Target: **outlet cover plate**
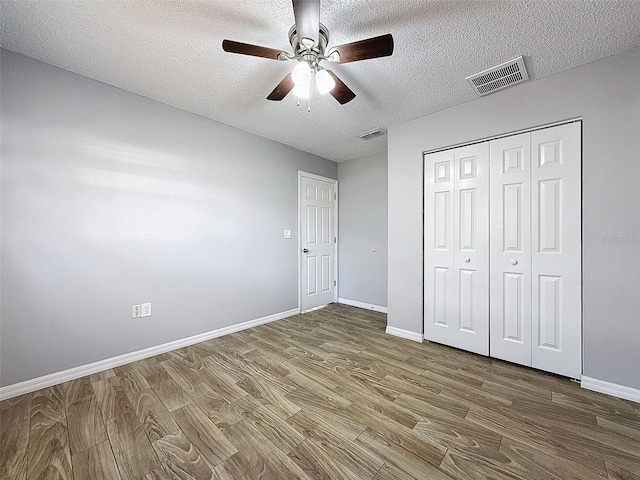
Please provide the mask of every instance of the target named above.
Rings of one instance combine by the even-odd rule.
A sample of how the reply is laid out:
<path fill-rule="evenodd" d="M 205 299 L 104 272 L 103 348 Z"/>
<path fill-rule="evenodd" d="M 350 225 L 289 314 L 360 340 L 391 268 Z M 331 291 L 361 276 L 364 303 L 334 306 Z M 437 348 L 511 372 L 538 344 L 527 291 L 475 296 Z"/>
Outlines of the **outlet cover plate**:
<path fill-rule="evenodd" d="M 142 312 L 142 308 L 140 304 L 136 305 L 133 305 L 132 308 L 132 317 L 130 318 L 137 318 L 141 317 Z"/>
<path fill-rule="evenodd" d="M 151 316 L 151 302 L 147 302 L 149 303 L 145 303 L 141 304 L 141 317 L 147 317 Z"/>

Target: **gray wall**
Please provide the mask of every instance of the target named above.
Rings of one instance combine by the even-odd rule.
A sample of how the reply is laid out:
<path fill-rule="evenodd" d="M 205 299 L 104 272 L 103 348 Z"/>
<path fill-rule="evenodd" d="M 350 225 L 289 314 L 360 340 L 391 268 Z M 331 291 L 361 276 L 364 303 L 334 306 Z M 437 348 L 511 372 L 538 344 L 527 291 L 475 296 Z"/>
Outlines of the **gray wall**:
<path fill-rule="evenodd" d="M 343 162 L 338 164 L 339 196 L 339 297 L 378 306 L 387 307 L 387 154 L 384 152 Z"/>
<path fill-rule="evenodd" d="M 389 135 L 389 251 L 388 325 L 414 332 L 422 332 L 422 290 L 423 280 L 422 257 L 422 152 L 428 150 L 576 117 L 583 117 L 583 348 L 584 376 L 640 389 L 640 167 L 640 53 L 636 49 L 553 76 L 534 81 L 390 128 Z"/>
<path fill-rule="evenodd" d="M 12 53 L 1 50 L 1 178 L 1 385 L 7 385 L 230 325 L 297 308 L 297 238 L 283 240 L 283 228 L 297 230 L 297 191 L 298 169 L 337 179 L 336 163 Z M 152 301 L 152 317 L 131 320 L 131 305 Z"/>

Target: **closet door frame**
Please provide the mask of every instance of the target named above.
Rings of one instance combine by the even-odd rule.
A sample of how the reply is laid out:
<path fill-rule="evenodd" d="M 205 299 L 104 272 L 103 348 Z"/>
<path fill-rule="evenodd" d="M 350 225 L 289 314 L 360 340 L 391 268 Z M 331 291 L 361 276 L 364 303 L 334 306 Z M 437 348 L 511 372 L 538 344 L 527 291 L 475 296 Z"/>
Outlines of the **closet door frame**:
<path fill-rule="evenodd" d="M 502 256 L 501 262 L 508 261 L 511 267 L 504 265 L 503 272 L 518 275 L 522 274 L 524 299 L 529 298 L 521 307 L 523 328 L 528 328 L 530 352 L 524 354 L 522 359 L 509 358 L 493 348 L 494 337 L 514 337 L 507 332 L 494 331 L 494 295 L 489 293 L 491 347 L 488 355 L 574 378 L 580 378 L 582 371 L 582 250 L 581 233 L 582 211 L 581 182 L 582 157 L 581 144 L 582 118 L 569 120 L 424 153 L 423 162 L 425 177 L 424 220 L 424 296 L 425 302 L 424 339 L 455 346 L 452 334 L 448 334 L 446 343 L 428 335 L 428 298 L 432 293 L 428 268 L 431 257 L 428 246 L 433 245 L 428 226 L 430 203 L 427 193 L 428 172 L 427 157 L 448 152 L 474 144 L 489 142 L 525 134 L 530 135 L 529 198 L 529 228 L 522 229 L 522 238 L 531 240 L 528 255 L 525 248 L 499 250 L 490 234 L 491 257 Z M 504 219 L 494 215 L 494 168 L 491 161 L 490 229 Z M 553 132 L 552 127 L 562 127 L 558 131 L 570 131 L 574 134 L 566 140 L 545 137 L 546 133 Z M 554 221 L 558 246 L 551 248 L 542 244 L 550 238 L 549 227 Z M 504 290 L 504 277 L 495 279 L 494 266 L 490 264 L 491 273 L 489 279 L 492 291 L 497 281 Z M 450 290 L 453 285 L 449 280 L 446 293 L 447 304 L 452 305 L 458 295 Z M 454 259 L 449 262 L 448 272 L 456 271 L 455 258 L 457 252 L 454 245 Z M 564 159 L 559 148 L 564 146 L 563 141 L 569 145 L 568 156 Z M 448 331 L 455 330 L 455 325 L 448 321 Z M 499 188 L 517 183 L 504 181 Z M 546 155 L 547 159 L 541 160 L 540 154 Z M 547 215 L 546 219 L 540 220 L 541 215 Z M 522 344 L 527 342 L 522 334 Z M 502 194 L 499 201 L 505 203 Z M 557 167 L 565 168 L 562 173 Z"/>

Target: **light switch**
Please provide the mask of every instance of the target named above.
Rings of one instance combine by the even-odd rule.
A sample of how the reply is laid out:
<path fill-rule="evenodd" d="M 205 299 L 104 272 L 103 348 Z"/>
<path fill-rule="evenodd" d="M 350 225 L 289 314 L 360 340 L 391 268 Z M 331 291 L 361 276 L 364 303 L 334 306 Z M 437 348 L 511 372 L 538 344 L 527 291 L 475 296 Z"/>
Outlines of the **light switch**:
<path fill-rule="evenodd" d="M 286 239 L 291 239 L 291 230 L 289 229 L 285 229 L 283 233 L 283 237 Z"/>

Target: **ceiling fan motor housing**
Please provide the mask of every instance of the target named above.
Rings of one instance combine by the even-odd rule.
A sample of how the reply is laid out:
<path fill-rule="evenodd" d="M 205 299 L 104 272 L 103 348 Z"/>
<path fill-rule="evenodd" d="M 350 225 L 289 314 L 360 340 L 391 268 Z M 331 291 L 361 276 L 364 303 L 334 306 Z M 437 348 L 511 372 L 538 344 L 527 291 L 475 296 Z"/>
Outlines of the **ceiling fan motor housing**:
<path fill-rule="evenodd" d="M 297 29 L 295 23 L 291 28 L 289 32 L 289 41 L 292 47 L 294 54 L 299 58 L 306 61 L 312 65 L 317 65 L 319 56 L 323 58 L 329 39 L 329 31 L 327 27 L 320 23 L 319 28 L 318 43 L 309 49 L 305 45 L 301 44 L 297 34 Z"/>

